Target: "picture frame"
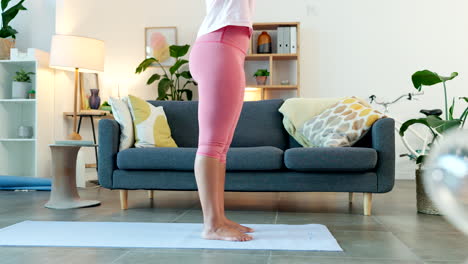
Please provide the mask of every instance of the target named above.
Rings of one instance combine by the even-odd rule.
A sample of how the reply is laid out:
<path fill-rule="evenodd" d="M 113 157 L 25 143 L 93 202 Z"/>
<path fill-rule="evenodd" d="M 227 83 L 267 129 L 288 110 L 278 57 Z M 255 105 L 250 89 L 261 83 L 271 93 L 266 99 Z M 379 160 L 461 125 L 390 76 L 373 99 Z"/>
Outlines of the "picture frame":
<path fill-rule="evenodd" d="M 89 110 L 89 104 L 88 99 L 91 94 L 91 89 L 100 89 L 99 80 L 99 74 L 97 73 L 86 73 L 80 72 L 79 79 L 79 86 L 80 110 Z"/>
<path fill-rule="evenodd" d="M 160 60 L 160 64 L 164 67 L 168 67 L 172 66 L 175 62 L 175 58 L 170 57 L 169 46 L 173 45 L 177 45 L 177 27 L 145 27 L 145 58 L 149 58 L 154 57 L 159 60 Z M 158 64 L 154 64 L 150 66 L 159 66 Z"/>

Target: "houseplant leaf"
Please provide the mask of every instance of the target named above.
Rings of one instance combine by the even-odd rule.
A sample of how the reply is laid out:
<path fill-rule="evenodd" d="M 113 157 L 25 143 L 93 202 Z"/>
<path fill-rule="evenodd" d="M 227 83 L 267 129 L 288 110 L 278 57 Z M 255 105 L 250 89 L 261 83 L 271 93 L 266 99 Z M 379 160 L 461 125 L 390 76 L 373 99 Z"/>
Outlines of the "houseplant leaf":
<path fill-rule="evenodd" d="M 405 133 L 409 127 L 415 124 L 422 124 L 428 127 L 431 131 L 434 135 L 434 133 L 431 129 L 431 127 L 428 122 L 427 119 L 428 118 L 420 118 L 416 119 L 411 119 L 403 123 L 400 128 L 399 131 L 400 136 L 404 136 Z"/>
<path fill-rule="evenodd" d="M 153 63 L 159 62 L 158 61 L 156 58 L 152 57 L 153 58 L 148 58 L 141 62 L 139 66 L 136 69 L 136 74 L 139 74 L 143 72 Z"/>
<path fill-rule="evenodd" d="M 171 45 L 169 49 L 170 49 L 170 56 L 176 58 L 182 57 L 182 56 L 186 55 L 189 49 L 190 45 L 185 45 L 181 46 L 175 45 Z"/>
<path fill-rule="evenodd" d="M 429 86 L 437 84 L 446 81 L 451 80 L 458 76 L 457 72 L 452 73 L 451 75 L 447 77 L 441 76 L 435 72 L 434 72 L 427 70 L 422 70 L 424 71 L 419 71 L 413 74 L 412 77 L 412 81 L 415 88 L 419 91 L 421 91 L 423 85 L 425 86 Z"/>
<path fill-rule="evenodd" d="M 439 76 L 442 81 L 446 81 L 451 80 L 458 76 L 458 72 L 453 72 L 450 76 L 446 77 L 442 76 Z"/>
<path fill-rule="evenodd" d="M 163 78 L 158 84 L 158 93 L 161 97 L 162 94 L 166 94 L 166 93 L 170 86 L 172 82 L 171 80 L 167 78 Z"/>
<path fill-rule="evenodd" d="M 171 74 L 173 74 L 183 65 L 189 62 L 187 61 L 189 60 L 180 59 L 182 60 L 177 60 L 175 64 L 169 69 Z"/>
<path fill-rule="evenodd" d="M 459 119 L 447 120 L 443 120 L 439 117 L 435 116 L 428 116 L 427 119 L 427 123 L 439 133 L 443 133 L 448 130 L 455 127 L 459 127 L 461 123 L 461 120 Z"/>
<path fill-rule="evenodd" d="M 26 0 L 22 0 L 16 4 L 2 13 L 2 17 L 3 27 L 4 27 L 8 26 L 10 22 L 14 19 L 21 10 L 28 10 L 23 6 L 23 2 Z"/>
<path fill-rule="evenodd" d="M 161 75 L 158 74 L 154 74 L 148 79 L 147 84 L 148 85 L 149 85 L 155 82 L 155 81 L 160 79 Z"/>
<path fill-rule="evenodd" d="M 191 73 L 189 72 L 191 71 L 182 71 L 184 72 L 180 72 L 180 76 L 181 76 L 187 79 L 191 79 L 192 77 Z"/>
<path fill-rule="evenodd" d="M 4 11 L 8 5 L 11 0 L 2 0 L 1 3 L 1 7 L 2 11 Z"/>
<path fill-rule="evenodd" d="M 449 109 L 449 120 L 453 120 L 453 118 L 454 120 L 453 115 L 455 104 L 455 98 L 453 98 L 452 104 Z"/>
<path fill-rule="evenodd" d="M 190 89 L 182 89 L 178 91 L 182 92 L 181 93 L 182 95 L 185 91 L 188 100 L 190 101 L 191 99 L 192 101 L 193 93 Z"/>

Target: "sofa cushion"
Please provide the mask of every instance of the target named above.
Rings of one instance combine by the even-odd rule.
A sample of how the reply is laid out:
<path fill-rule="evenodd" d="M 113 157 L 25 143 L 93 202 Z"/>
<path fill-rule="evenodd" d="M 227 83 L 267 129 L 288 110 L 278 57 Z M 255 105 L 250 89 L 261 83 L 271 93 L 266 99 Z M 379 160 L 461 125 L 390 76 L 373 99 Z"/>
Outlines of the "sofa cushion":
<path fill-rule="evenodd" d="M 122 151 L 117 154 L 117 165 L 119 169 L 128 170 L 194 170 L 194 164 L 197 148 L 188 148 L 156 147 L 154 148 L 132 148 Z M 260 147 L 252 147 L 230 148 L 227 154 L 227 158 L 226 169 L 239 171 L 246 170 L 275 170 L 283 168 L 283 151 L 278 148 L 270 146 L 262 146 Z"/>
<path fill-rule="evenodd" d="M 272 146 L 285 150 L 288 146 L 288 135 L 282 124 L 282 114 L 278 112 L 285 99 L 268 99 L 270 100 L 250 101 L 244 101 L 239 120 L 235 129 L 232 142 L 230 147 L 249 147 Z M 198 145 L 198 101 L 169 101 L 157 100 L 148 102 L 156 106 L 163 106 L 172 135 L 178 147 L 183 147 L 196 148 Z"/>
<path fill-rule="evenodd" d="M 289 169 L 297 171 L 331 171 L 335 172 L 344 171 L 368 171 L 376 167 L 377 159 L 377 153 L 375 149 L 369 148 L 347 147 L 306 147 L 308 148 L 302 147 L 298 148 L 293 148 L 285 150 L 284 158 L 285 166 Z"/>

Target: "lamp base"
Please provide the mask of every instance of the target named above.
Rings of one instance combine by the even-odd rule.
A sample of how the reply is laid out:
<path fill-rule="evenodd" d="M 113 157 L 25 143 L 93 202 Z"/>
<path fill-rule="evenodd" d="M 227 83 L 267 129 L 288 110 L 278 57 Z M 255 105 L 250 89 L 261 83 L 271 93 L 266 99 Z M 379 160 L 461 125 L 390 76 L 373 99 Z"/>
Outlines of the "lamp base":
<path fill-rule="evenodd" d="M 78 133 L 74 132 L 70 134 L 69 133 L 68 138 L 70 140 L 82 140 L 82 138 Z"/>

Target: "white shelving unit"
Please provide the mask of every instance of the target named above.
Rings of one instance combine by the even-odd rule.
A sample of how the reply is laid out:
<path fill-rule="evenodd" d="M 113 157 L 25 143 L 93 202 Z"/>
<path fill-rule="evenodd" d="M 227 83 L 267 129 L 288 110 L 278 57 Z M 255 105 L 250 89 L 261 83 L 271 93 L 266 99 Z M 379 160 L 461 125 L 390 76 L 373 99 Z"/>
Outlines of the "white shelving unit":
<path fill-rule="evenodd" d="M 50 168 L 50 151 L 47 145 L 53 143 L 53 131 L 54 123 L 53 119 L 54 101 L 54 71 L 48 67 L 49 61 L 49 56 L 46 52 L 35 49 L 28 52 L 34 54 L 34 58 L 30 58 L 23 60 L 0 60 L 0 175 L 17 176 L 50 177 L 51 173 Z M 33 89 L 36 90 L 36 99 L 11 99 L 12 91 L 12 83 L 15 72 L 21 69 L 36 73 L 31 76 Z M 27 139 L 18 138 L 18 128 L 23 125 L 33 127 L 33 138 Z"/>

